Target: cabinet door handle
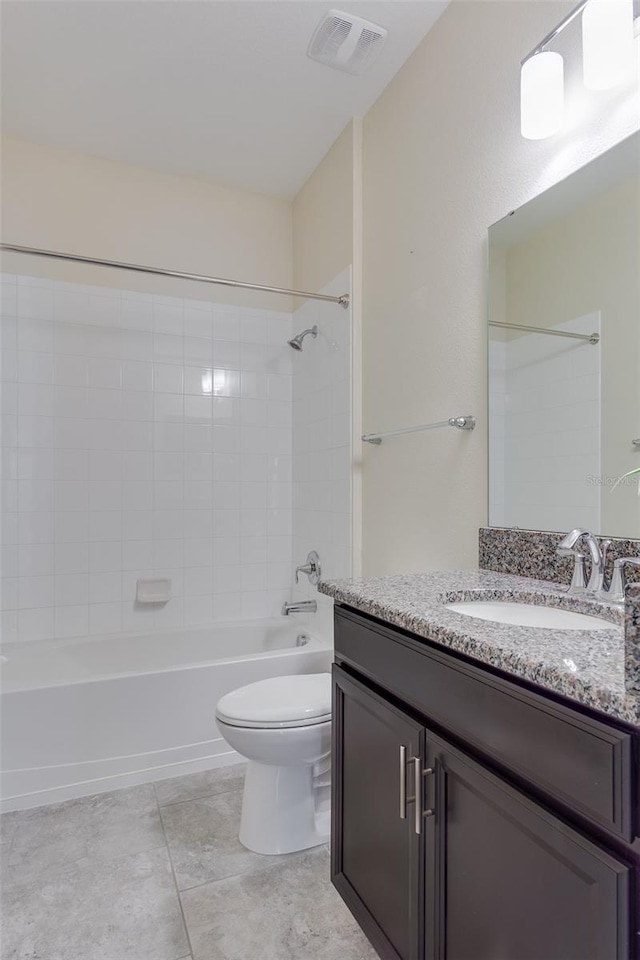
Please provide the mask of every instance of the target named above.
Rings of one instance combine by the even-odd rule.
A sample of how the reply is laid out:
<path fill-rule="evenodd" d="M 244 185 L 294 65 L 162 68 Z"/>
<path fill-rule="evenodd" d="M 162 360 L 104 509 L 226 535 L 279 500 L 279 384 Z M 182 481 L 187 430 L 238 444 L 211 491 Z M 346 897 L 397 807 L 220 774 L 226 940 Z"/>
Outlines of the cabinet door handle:
<path fill-rule="evenodd" d="M 400 745 L 399 752 L 399 785 L 400 807 L 399 815 L 401 819 L 407 819 L 407 814 L 406 778 L 407 753 L 407 749 L 405 745 Z"/>
<path fill-rule="evenodd" d="M 422 777 L 435 773 L 432 768 L 422 769 L 422 762 L 420 757 L 407 758 L 407 749 L 405 745 L 399 745 L 399 777 L 400 819 L 407 819 L 407 807 L 408 803 L 414 803 L 414 829 L 417 834 L 422 833 L 422 818 L 432 816 L 435 812 L 430 809 L 423 812 L 422 807 L 423 796 L 422 789 Z M 407 767 L 409 763 L 413 764 L 414 772 L 414 796 L 407 797 L 406 785 L 407 773 Z"/>
<path fill-rule="evenodd" d="M 413 757 L 414 769 L 414 782 L 415 804 L 414 815 L 415 813 L 414 825 L 415 833 L 419 835 L 422 831 L 422 764 L 419 757 Z"/>
<path fill-rule="evenodd" d="M 423 812 L 423 796 L 422 792 L 423 778 L 434 774 L 434 769 L 430 767 L 423 770 L 421 761 L 419 757 L 411 758 L 414 763 L 415 815 L 414 825 L 415 833 L 419 835 L 422 833 L 422 822 L 423 818 L 434 816 L 435 812 L 431 807 Z"/>

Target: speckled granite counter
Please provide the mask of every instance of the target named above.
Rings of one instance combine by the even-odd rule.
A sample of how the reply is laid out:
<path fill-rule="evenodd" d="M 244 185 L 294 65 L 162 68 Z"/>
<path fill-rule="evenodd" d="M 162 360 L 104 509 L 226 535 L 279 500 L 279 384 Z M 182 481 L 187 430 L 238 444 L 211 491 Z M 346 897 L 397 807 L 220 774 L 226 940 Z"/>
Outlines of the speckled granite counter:
<path fill-rule="evenodd" d="M 640 726 L 640 695 L 625 680 L 624 610 L 608 604 L 567 597 L 566 588 L 542 581 L 478 570 L 473 570 L 333 581 L 324 580 L 318 586 L 319 591 L 344 604 L 518 677 L 525 679 L 618 719 Z M 585 631 L 540 629 L 484 621 L 447 610 L 443 604 L 472 599 L 512 600 L 560 607 L 597 615 L 612 620 L 611 630 Z"/>

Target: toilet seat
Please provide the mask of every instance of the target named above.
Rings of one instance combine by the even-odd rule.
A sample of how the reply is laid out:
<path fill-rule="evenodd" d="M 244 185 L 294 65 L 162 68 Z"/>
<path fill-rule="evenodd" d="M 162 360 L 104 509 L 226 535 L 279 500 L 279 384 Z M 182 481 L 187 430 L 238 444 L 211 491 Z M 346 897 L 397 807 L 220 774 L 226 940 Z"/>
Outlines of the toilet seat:
<path fill-rule="evenodd" d="M 271 678 L 241 687 L 222 697 L 217 705 L 216 716 L 220 722 L 233 726 L 257 729 L 295 728 L 325 723 L 331 721 L 331 674 L 323 673 Z"/>

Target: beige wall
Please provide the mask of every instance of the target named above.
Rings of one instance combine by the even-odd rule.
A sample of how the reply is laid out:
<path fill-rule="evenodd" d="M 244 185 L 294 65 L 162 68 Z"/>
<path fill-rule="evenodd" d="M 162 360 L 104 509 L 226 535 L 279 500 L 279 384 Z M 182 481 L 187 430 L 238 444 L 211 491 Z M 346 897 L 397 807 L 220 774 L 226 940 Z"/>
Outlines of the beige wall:
<path fill-rule="evenodd" d="M 351 266 L 351 285 L 352 299 L 349 313 L 344 313 L 344 321 L 351 324 L 352 370 L 351 418 L 352 422 L 352 572 L 359 576 L 362 567 L 362 446 L 360 438 L 362 431 L 362 135 L 362 118 L 353 118 L 294 199 L 293 206 L 293 252 L 294 286 L 298 289 L 314 291 L 322 289 L 347 268 Z"/>
<path fill-rule="evenodd" d="M 163 174 L 156 171 L 92 157 L 78 152 L 5 138 L 2 150 L 2 238 L 7 242 L 236 279 L 290 288 L 292 277 L 292 214 L 290 202 L 206 181 Z M 156 281 L 120 271 L 56 265 L 49 261 L 16 256 L 4 259 L 5 269 L 46 274 L 71 280 L 182 295 L 226 301 L 290 309 L 292 301 L 260 295 L 237 294 L 224 287 L 187 284 L 183 281 Z"/>
<path fill-rule="evenodd" d="M 519 61 L 570 8 L 572 2 L 495 2 L 455 0 L 364 118 L 364 287 L 363 420 L 366 433 L 470 413 L 478 416 L 478 428 L 472 434 L 443 430 L 398 438 L 364 450 L 364 568 L 370 574 L 471 566 L 477 563 L 477 527 L 486 522 L 486 233 L 489 225 L 625 136 L 638 126 L 630 96 L 591 97 L 581 120 L 553 139 L 537 142 L 522 140 L 519 130 Z M 570 73 L 579 62 L 579 29 L 567 54 L 569 88 L 576 79 Z"/>
<path fill-rule="evenodd" d="M 353 219 L 353 207 L 354 123 L 347 126 L 293 200 L 293 275 L 295 288 L 312 291 L 320 290 L 343 270 L 352 263 L 354 234 Z"/>
<path fill-rule="evenodd" d="M 640 181 L 633 177 L 593 198 L 557 221 L 538 230 L 506 250 L 506 315 L 509 321 L 526 325 L 551 326 L 598 311 L 602 318 L 602 339 L 597 348 L 601 353 L 602 427 L 601 463 L 603 475 L 614 478 L 638 465 L 638 456 L 630 442 L 639 431 L 638 414 L 640 407 L 640 285 L 637 277 L 640 260 L 640 230 L 638 219 Z M 635 486 L 620 486 L 613 493 L 605 486 L 601 494 L 601 534 L 636 537 L 640 535 L 640 509 Z"/>

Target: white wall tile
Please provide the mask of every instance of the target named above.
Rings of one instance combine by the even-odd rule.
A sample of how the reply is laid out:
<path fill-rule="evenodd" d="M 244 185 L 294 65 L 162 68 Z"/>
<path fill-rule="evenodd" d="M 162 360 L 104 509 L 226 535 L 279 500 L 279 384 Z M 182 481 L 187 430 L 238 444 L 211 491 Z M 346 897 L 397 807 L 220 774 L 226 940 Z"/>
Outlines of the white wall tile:
<path fill-rule="evenodd" d="M 88 409 L 89 397 L 89 392 L 86 387 L 60 384 L 55 385 L 53 395 L 53 408 L 51 412 L 57 417 L 81 418 L 85 417 Z"/>
<path fill-rule="evenodd" d="M 186 567 L 184 570 L 184 597 L 203 596 L 211 596 L 213 588 L 213 566 L 201 566 L 199 567 Z"/>
<path fill-rule="evenodd" d="M 87 545 L 89 549 L 88 553 L 89 557 L 89 561 L 88 568 L 92 574 L 107 572 L 115 572 L 120 573 L 123 568 L 123 545 L 121 540 L 116 541 L 94 541 Z"/>
<path fill-rule="evenodd" d="M 89 631 L 91 635 L 96 635 L 116 633 L 121 631 L 123 619 L 122 604 L 118 602 L 114 603 L 97 603 L 89 605 Z"/>
<path fill-rule="evenodd" d="M 141 391 L 150 392 L 153 388 L 153 364 L 149 362 L 124 359 L 122 362 L 122 387 L 126 390 L 137 392 Z"/>
<path fill-rule="evenodd" d="M 89 632 L 89 606 L 85 604 L 83 605 L 62 606 L 57 605 L 55 609 L 55 638 L 77 637 L 86 636 Z"/>
<path fill-rule="evenodd" d="M 19 577 L 4 577 L 0 579 L 0 609 L 4 611 L 12 609 L 17 609 L 18 605 L 18 597 Z"/>
<path fill-rule="evenodd" d="M 53 605 L 54 601 L 54 578 L 51 576 L 37 576 L 33 577 L 23 576 L 18 578 L 18 605 L 19 609 L 49 607 Z"/>
<path fill-rule="evenodd" d="M 212 361 L 213 367 L 218 369 L 241 370 L 241 349 L 239 343 L 229 340 L 215 340 L 213 344 Z"/>
<path fill-rule="evenodd" d="M 18 576 L 23 577 L 28 577 L 48 575 L 54 575 L 54 552 L 52 543 L 46 544 L 20 544 L 18 548 Z M 8 569 L 6 575 L 12 575 Z"/>
<path fill-rule="evenodd" d="M 18 639 L 18 610 L 3 611 L 0 615 L 0 636 L 3 642 L 7 643 L 14 642 Z"/>
<path fill-rule="evenodd" d="M 18 390 L 18 409 L 20 413 L 25 415 L 46 416 L 51 414 L 53 402 L 53 388 L 50 384 L 32 383 L 20 383 Z"/>
<path fill-rule="evenodd" d="M 86 604 L 89 599 L 89 575 L 85 573 L 79 574 L 57 574 L 54 579 L 55 583 L 55 602 L 56 606 L 69 606 L 79 604 Z"/>
<path fill-rule="evenodd" d="M 184 598 L 184 621 L 186 625 L 203 625 L 211 622 L 213 618 L 213 604 L 211 595 L 205 596 L 192 596 Z"/>
<path fill-rule="evenodd" d="M 17 623 L 17 637 L 21 640 L 41 640 L 48 639 L 54 636 L 55 628 L 54 607 L 43 608 L 23 609 L 18 612 Z"/>
<path fill-rule="evenodd" d="M 54 562 L 54 568 L 57 575 L 86 573 L 89 569 L 90 565 L 90 547 L 94 546 L 85 542 L 80 543 L 59 543 L 55 544 Z M 97 544 L 95 546 L 101 546 L 103 545 Z"/>
<path fill-rule="evenodd" d="M 117 572 L 109 572 L 91 573 L 89 576 L 89 600 L 91 604 L 97 604 L 109 602 L 118 602 L 122 600 L 122 574 L 120 570 Z"/>
<path fill-rule="evenodd" d="M 186 370 L 183 374 L 183 367 L 173 364 L 157 362 L 153 364 L 153 388 L 155 392 L 162 393 L 181 394 L 183 391 L 183 376 L 186 376 Z"/>
<path fill-rule="evenodd" d="M 277 613 L 288 592 L 292 534 L 292 354 L 284 342 L 291 334 L 291 315 L 72 284 L 9 278 L 3 284 L 3 462 L 3 596 L 5 601 L 4 638 L 26 640 L 115 632 Z M 174 599 L 156 615 L 134 607 L 136 579 L 168 571 L 174 582 Z M 277 576 L 270 573 L 268 556 L 276 557 Z"/>
<path fill-rule="evenodd" d="M 151 296 L 139 295 L 136 297 L 132 292 L 124 292 L 121 304 L 121 321 L 122 327 L 129 331 L 135 330 L 144 331 L 152 331 L 152 322 L 153 308 Z"/>
<path fill-rule="evenodd" d="M 233 565 L 229 564 L 224 566 L 215 566 L 213 569 L 213 587 L 214 595 L 223 594 L 240 594 L 242 586 L 242 568 L 239 564 Z"/>
<path fill-rule="evenodd" d="M 49 352 L 53 351 L 54 333 L 54 325 L 47 319 L 30 318 L 20 315 L 20 321 L 17 328 L 18 338 L 18 350 L 23 351 L 32 351 Z"/>

